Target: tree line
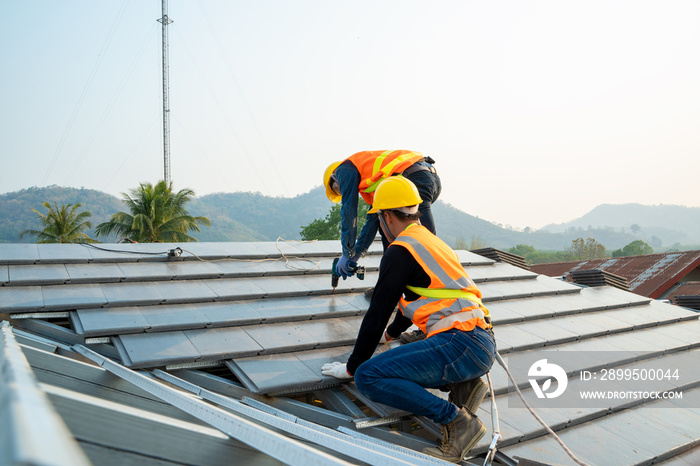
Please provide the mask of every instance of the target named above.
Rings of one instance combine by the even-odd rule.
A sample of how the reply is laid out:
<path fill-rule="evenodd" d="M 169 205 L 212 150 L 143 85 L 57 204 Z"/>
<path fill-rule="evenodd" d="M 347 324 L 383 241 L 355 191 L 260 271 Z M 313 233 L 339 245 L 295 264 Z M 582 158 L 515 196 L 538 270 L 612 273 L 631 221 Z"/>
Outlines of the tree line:
<path fill-rule="evenodd" d="M 588 260 L 604 258 L 641 255 L 653 253 L 653 248 L 642 240 L 636 240 L 622 248 L 609 252 L 603 244 L 591 237 L 584 239 L 580 237 L 573 240 L 568 248 L 563 251 L 546 251 L 536 250 L 533 246 L 521 244 L 508 249 L 508 252 L 521 256 L 531 265 L 542 263 Z M 317 219 L 305 226 L 301 226 L 301 235 L 303 240 L 340 240 L 341 226 L 340 204 L 334 204 L 324 219 Z M 488 247 L 489 243 L 474 235 L 468 244 L 463 238 L 456 239 L 455 249 L 472 250 Z M 367 212 L 371 207 L 360 199 L 358 210 L 358 232 L 365 223 Z"/>
<path fill-rule="evenodd" d="M 150 183 L 142 183 L 128 194 L 122 193 L 122 199 L 130 212 L 118 212 L 112 215 L 109 221 L 98 224 L 95 230 L 96 237 L 114 235 L 120 236 L 122 240 L 132 242 L 181 242 L 198 241 L 189 232 L 200 231 L 200 225 L 210 226 L 211 222 L 206 217 L 190 215 L 185 206 L 195 194 L 191 189 L 182 189 L 175 192 L 172 185 L 162 180 L 154 185 Z M 95 238 L 90 238 L 85 232 L 93 227 L 88 219 L 93 215 L 88 211 L 79 211 L 83 204 L 63 204 L 43 202 L 46 213 L 32 209 L 38 216 L 42 226 L 41 230 L 32 229 L 23 231 L 20 235 L 20 240 L 26 235 L 35 236 L 38 243 L 89 243 L 100 242 Z"/>
<path fill-rule="evenodd" d="M 162 180 L 155 184 L 142 183 L 128 194 L 122 193 L 122 199 L 129 212 L 117 212 L 106 222 L 100 223 L 95 229 L 95 239 L 84 233 L 93 227 L 89 220 L 93 215 L 88 211 L 80 211 L 81 203 L 63 204 L 43 202 L 46 213 L 33 209 L 42 224 L 42 230 L 31 229 L 21 232 L 20 239 L 26 235 L 35 236 L 38 243 L 88 243 L 99 242 L 98 238 L 112 235 L 120 237 L 120 241 L 139 242 L 181 242 L 198 241 L 188 233 L 201 231 L 200 226 L 211 226 L 210 220 L 203 216 L 191 216 L 185 207 L 195 195 L 194 191 L 187 188 L 175 192 L 172 185 Z M 509 248 L 508 252 L 524 257 L 528 264 L 584 260 L 648 254 L 653 253 L 653 247 L 638 239 L 617 250 L 609 251 L 595 239 L 579 237 L 573 240 L 568 248 L 562 251 L 547 251 L 537 250 L 533 246 L 522 244 Z M 316 219 L 301 227 L 300 234 L 303 240 L 336 240 L 340 238 L 341 204 L 334 204 L 325 217 Z M 472 250 L 490 246 L 488 242 L 474 235 L 469 243 L 460 237 L 453 246 L 457 249 Z M 358 231 L 364 224 L 370 206 L 360 199 L 358 213 Z"/>

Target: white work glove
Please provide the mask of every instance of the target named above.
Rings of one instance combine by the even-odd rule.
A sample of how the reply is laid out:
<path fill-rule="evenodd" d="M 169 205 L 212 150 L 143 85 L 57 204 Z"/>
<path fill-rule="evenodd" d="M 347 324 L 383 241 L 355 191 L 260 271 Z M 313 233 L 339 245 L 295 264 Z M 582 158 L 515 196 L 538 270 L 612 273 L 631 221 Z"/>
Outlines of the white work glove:
<path fill-rule="evenodd" d="M 347 364 L 341 363 L 336 361 L 332 363 L 327 363 L 322 366 L 322 374 L 327 376 L 331 376 L 340 379 L 349 379 L 354 377 L 348 373 L 347 368 Z"/>
<path fill-rule="evenodd" d="M 379 342 L 379 344 L 385 344 L 393 340 L 393 338 L 389 336 L 387 332 L 385 331 L 382 337 Z"/>

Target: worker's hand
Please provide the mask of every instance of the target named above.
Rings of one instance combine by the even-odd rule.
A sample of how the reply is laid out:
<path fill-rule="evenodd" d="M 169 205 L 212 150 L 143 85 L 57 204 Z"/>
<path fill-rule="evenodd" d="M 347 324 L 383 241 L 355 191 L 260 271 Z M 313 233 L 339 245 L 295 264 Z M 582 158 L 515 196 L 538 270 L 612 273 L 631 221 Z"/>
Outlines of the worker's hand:
<path fill-rule="evenodd" d="M 394 339 L 390 336 L 389 336 L 387 332 L 385 331 L 382 337 L 379 342 L 381 344 L 385 344 L 389 342 Z"/>
<path fill-rule="evenodd" d="M 347 364 L 337 362 L 327 363 L 322 366 L 322 375 L 330 376 L 334 377 L 338 379 L 349 379 L 354 377 L 348 373 L 347 368 Z"/>
<path fill-rule="evenodd" d="M 348 256 L 343 255 L 339 260 L 336 267 L 336 275 L 345 279 L 353 275 L 355 272 L 357 265 L 357 263 L 347 257 Z"/>

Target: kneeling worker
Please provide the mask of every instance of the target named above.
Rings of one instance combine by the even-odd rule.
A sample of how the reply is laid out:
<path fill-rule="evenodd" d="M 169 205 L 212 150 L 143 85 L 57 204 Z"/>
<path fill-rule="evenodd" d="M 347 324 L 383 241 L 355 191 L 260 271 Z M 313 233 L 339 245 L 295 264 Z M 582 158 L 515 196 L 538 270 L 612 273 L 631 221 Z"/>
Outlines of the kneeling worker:
<path fill-rule="evenodd" d="M 487 430 L 474 413 L 485 394 L 485 383 L 479 378 L 490 370 L 495 357 L 495 343 L 489 322 L 488 310 L 481 305 L 481 293 L 465 272 L 455 252 L 420 223 L 418 209 L 421 199 L 414 183 L 402 177 L 391 177 L 381 182 L 376 191 L 372 212 L 378 212 L 381 227 L 391 243 L 382 257 L 379 275 L 369 308 L 362 322 L 353 352 L 346 365 L 336 362 L 324 364 L 322 374 L 342 379 L 354 377 L 357 388 L 371 400 L 429 418 L 442 426 L 443 441 L 439 447 L 424 449 L 425 453 L 452 462 L 460 462 Z M 402 345 L 372 357 L 378 343 L 397 337 L 413 323 L 428 335 L 424 340 Z M 450 392 L 448 401 L 429 392 L 426 388 L 435 388 Z M 383 332 L 398 302 L 400 310 L 391 325 Z"/>

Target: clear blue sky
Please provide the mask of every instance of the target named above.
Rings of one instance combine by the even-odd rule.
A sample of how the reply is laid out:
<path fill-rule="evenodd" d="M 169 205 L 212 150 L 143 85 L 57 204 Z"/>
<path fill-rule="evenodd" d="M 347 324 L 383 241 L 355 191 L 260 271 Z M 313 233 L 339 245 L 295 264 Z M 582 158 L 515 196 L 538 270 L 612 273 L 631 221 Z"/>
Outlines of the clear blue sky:
<path fill-rule="evenodd" d="M 420 151 L 435 158 L 444 187 L 441 199 L 470 214 L 505 225 L 536 228 L 577 218 L 601 203 L 678 204 L 700 207 L 697 178 L 700 171 L 700 2 L 665 0 L 544 1 L 270 0 L 243 1 L 175 0 L 169 1 L 171 141 L 172 175 L 176 189 L 191 187 L 199 195 L 215 192 L 255 191 L 287 198 L 319 186 L 325 166 L 361 150 L 406 149 Z M 160 1 L 4 0 L 0 6 L 0 193 L 45 185 L 82 186 L 118 195 L 145 181 L 154 182 L 163 177 Z"/>

